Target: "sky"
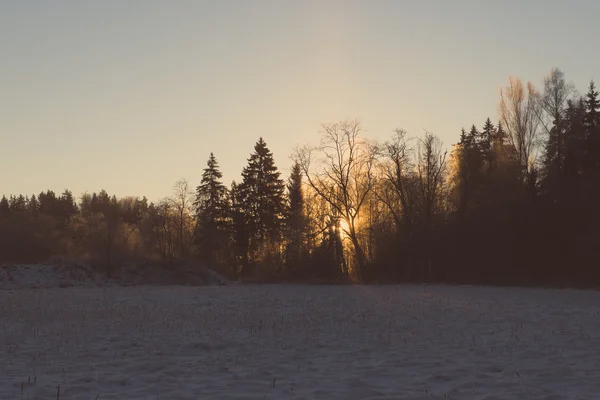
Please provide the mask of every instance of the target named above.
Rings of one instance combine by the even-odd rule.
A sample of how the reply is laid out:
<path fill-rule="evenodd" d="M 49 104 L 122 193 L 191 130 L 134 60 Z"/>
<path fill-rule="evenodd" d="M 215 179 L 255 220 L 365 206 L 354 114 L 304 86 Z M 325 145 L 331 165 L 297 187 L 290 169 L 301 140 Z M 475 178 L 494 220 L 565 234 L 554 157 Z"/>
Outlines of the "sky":
<path fill-rule="evenodd" d="M 583 94 L 591 78 L 600 79 L 599 25 L 600 1 L 501 0 L 395 0 L 195 0 L 7 0 L 0 3 L 0 194 L 31 194 L 50 189 L 60 193 L 68 187 L 76 196 L 103 189 L 118 196 L 145 196 L 154 201 L 171 194 L 174 182 L 185 177 L 195 188 L 211 151 L 218 159 L 226 184 L 238 180 L 259 136 L 265 139 L 284 178 L 288 175 L 295 146 L 318 143 L 321 124 L 358 117 L 368 138 L 386 140 L 396 128 L 405 128 L 410 135 L 420 135 L 426 130 L 435 133 L 448 147 L 457 141 L 461 127 L 481 126 L 488 116 L 496 120 L 500 87 L 513 75 L 538 85 L 551 68 L 558 66 Z"/>

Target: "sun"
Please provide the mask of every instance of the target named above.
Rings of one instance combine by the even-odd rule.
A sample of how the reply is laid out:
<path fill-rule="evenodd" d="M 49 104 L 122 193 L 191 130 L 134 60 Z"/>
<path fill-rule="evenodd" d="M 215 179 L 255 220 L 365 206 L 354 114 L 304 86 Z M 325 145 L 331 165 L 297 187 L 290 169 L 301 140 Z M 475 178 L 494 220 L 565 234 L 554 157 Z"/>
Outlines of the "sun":
<path fill-rule="evenodd" d="M 346 219 L 344 218 L 340 218 L 339 222 L 340 234 L 343 240 L 344 239 L 348 237 L 348 233 L 350 230 L 350 225 Z"/>

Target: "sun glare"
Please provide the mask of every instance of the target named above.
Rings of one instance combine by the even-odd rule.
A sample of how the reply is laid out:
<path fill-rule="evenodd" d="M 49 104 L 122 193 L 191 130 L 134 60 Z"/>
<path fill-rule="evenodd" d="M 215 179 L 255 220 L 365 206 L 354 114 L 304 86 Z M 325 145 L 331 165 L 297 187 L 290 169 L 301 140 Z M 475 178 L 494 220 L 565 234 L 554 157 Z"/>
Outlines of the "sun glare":
<path fill-rule="evenodd" d="M 341 218 L 339 224 L 341 238 L 344 239 L 348 237 L 348 233 L 350 228 L 350 226 L 347 220 L 343 218 Z"/>

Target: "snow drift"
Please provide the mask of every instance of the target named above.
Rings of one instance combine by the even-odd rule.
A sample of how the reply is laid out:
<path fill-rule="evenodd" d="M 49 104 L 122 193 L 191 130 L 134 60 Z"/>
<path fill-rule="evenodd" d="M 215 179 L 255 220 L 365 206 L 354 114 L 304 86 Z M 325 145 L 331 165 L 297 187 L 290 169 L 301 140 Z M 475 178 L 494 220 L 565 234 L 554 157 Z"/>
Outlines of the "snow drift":
<path fill-rule="evenodd" d="M 0 265 L 0 289 L 10 290 L 29 288 L 33 289 L 59 287 L 90 287 L 113 286 L 154 285 L 189 285 L 193 286 L 208 285 L 223 285 L 229 283 L 226 279 L 217 273 L 207 268 L 191 264 L 170 269 L 158 264 L 146 263 L 131 263 L 123 265 L 108 278 L 104 270 L 93 268 L 88 264 L 74 264 L 40 264 L 18 265 Z"/>

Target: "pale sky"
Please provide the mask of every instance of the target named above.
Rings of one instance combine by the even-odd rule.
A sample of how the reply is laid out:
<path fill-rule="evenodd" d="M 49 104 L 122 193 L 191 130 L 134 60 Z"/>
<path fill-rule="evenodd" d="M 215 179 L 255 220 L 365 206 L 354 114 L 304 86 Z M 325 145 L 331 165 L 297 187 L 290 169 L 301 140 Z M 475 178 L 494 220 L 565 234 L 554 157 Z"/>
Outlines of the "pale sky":
<path fill-rule="evenodd" d="M 418 0 L 307 0 L 303 1 L 223 0 L 206 1 L 160 0 L 2 0 L 0 10 L 0 194 L 31 194 L 50 189 L 61 192 L 67 187 L 77 195 L 102 189 L 118 196 L 147 195 L 152 201 L 171 194 L 173 182 L 185 177 L 196 187 L 210 152 L 215 152 L 227 184 L 238 179 L 257 139 L 263 135 L 286 179 L 292 151 L 298 144 L 317 143 L 321 123 L 359 117 L 371 138 L 384 140 L 399 126 L 418 136 L 426 129 L 438 135 L 447 147 L 457 141 L 461 126 L 481 125 L 488 116 L 496 121 L 499 88 L 512 74 L 539 85 L 543 76 L 555 65 L 584 93 L 591 78 L 600 79 L 600 1 L 509 0 Z"/>

